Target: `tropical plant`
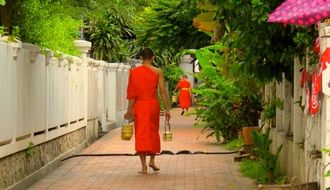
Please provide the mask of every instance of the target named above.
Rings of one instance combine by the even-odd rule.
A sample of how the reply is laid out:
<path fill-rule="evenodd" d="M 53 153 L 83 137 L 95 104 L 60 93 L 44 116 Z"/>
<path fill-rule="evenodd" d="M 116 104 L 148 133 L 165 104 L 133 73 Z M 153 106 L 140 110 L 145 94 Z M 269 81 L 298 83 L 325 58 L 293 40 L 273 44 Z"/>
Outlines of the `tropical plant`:
<path fill-rule="evenodd" d="M 193 91 L 198 97 L 197 118 L 206 123 L 205 127 L 202 132 L 210 131 L 208 136 L 215 135 L 218 142 L 222 136 L 226 142 L 237 137 L 237 131 L 244 127 L 256 125 L 261 109 L 260 97 L 261 96 L 258 90 L 258 86 L 253 77 L 246 76 L 234 77 L 229 74 L 228 67 L 230 65 L 235 65 L 235 63 L 229 63 L 225 56 L 227 49 L 222 43 L 219 42 L 214 45 L 209 46 L 196 50 L 185 51 L 187 52 L 195 54 L 202 69 L 196 76 L 200 83 L 201 84 Z"/>
<path fill-rule="evenodd" d="M 279 24 L 273 24 L 267 23 L 268 13 L 275 8 L 282 1 L 278 0 L 271 1 L 265 0 L 241 1 L 227 1 L 205 0 L 213 6 L 213 15 L 223 33 L 228 33 L 222 39 L 229 49 L 228 53 L 230 57 L 240 63 L 240 72 L 250 73 L 262 82 L 269 82 L 275 79 L 281 82 L 282 78 L 282 73 L 285 73 L 286 78 L 291 80 L 293 72 L 293 58 L 298 55 L 302 55 L 305 49 L 312 46 L 313 42 L 317 35 L 317 31 L 312 27 L 304 27 L 286 26 Z"/>
<path fill-rule="evenodd" d="M 131 31 L 127 30 L 122 30 L 121 24 L 125 25 L 121 19 L 113 14 L 106 13 L 94 22 L 96 23 L 91 23 L 89 27 L 90 37 L 91 42 L 93 43 L 92 52 L 93 57 L 97 59 L 104 60 L 109 62 L 116 61 L 122 61 L 124 56 L 123 55 L 124 41 L 122 38 L 126 35 L 132 35 Z"/>
<path fill-rule="evenodd" d="M 279 155 L 282 149 L 283 145 L 280 145 L 277 149 L 275 153 L 275 154 L 271 152 L 270 147 L 272 143 L 272 139 L 270 139 L 270 128 L 267 128 L 265 132 L 252 131 L 251 136 L 253 140 L 254 144 L 253 145 L 253 153 L 257 156 L 262 160 L 262 166 L 267 172 L 267 182 L 271 184 L 275 184 L 275 180 L 279 175 L 279 165 L 278 161 Z"/>
<path fill-rule="evenodd" d="M 278 98 L 274 98 L 268 102 L 265 103 L 263 107 L 263 110 L 264 118 L 267 120 L 274 118 L 276 115 L 276 108 L 278 108 L 282 110 L 284 109 L 283 100 L 282 100 Z"/>
<path fill-rule="evenodd" d="M 170 54 L 174 55 L 183 49 L 198 48 L 207 45 L 210 37 L 194 28 L 192 24 L 192 19 L 200 12 L 196 6 L 196 1 L 184 0 L 158 0 L 149 7 L 146 7 L 140 14 L 135 17 L 135 21 L 134 30 L 137 36 L 139 46 L 151 47 L 156 53 L 156 55 L 161 55 L 165 52 L 169 52 Z"/>

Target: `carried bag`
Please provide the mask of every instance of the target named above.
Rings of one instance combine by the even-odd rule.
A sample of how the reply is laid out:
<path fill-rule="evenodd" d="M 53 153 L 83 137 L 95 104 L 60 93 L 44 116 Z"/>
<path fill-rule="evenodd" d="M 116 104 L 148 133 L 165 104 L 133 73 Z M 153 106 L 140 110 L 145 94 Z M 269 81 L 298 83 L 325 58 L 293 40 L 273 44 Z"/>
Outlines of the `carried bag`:
<path fill-rule="evenodd" d="M 122 124 L 121 135 L 121 139 L 124 140 L 130 140 L 132 138 L 133 134 L 133 122 L 131 122 L 128 120 L 124 120 L 124 122 Z"/>
<path fill-rule="evenodd" d="M 172 95 L 172 99 L 171 97 L 172 103 L 177 103 L 178 102 L 178 98 L 176 94 Z"/>
<path fill-rule="evenodd" d="M 171 129 L 169 121 L 165 119 L 165 123 L 164 127 L 163 138 L 164 141 L 172 141 L 173 135 L 171 131 Z"/>

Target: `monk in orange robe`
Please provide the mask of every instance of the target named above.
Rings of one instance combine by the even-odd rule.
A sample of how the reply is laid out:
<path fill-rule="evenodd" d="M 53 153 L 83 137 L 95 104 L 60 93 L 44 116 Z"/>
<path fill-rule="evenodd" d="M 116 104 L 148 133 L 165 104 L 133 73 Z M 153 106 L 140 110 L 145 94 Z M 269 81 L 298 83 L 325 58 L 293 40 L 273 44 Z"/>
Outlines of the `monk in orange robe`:
<path fill-rule="evenodd" d="M 130 70 L 129 80 L 127 90 L 127 98 L 129 101 L 127 111 L 123 118 L 127 119 L 134 118 L 135 140 L 135 147 L 137 154 L 139 154 L 142 166 L 141 174 L 147 174 L 146 155 L 150 155 L 149 167 L 151 167 L 154 171 L 158 171 L 159 169 L 155 164 L 155 155 L 160 152 L 159 122 L 160 112 L 160 107 L 157 94 L 159 88 L 162 100 L 165 106 L 166 111 L 165 115 L 167 120 L 169 120 L 171 116 L 167 94 L 165 87 L 164 77 L 161 70 L 152 66 L 152 63 L 154 59 L 154 54 L 152 50 L 148 48 L 146 48 L 141 51 L 142 66 Z"/>
<path fill-rule="evenodd" d="M 179 90 L 179 103 L 182 110 L 181 115 L 183 115 L 186 110 L 188 113 L 188 110 L 191 104 L 191 94 L 192 90 L 191 89 L 191 85 L 187 78 L 187 75 L 183 75 L 182 79 L 179 81 L 176 88 Z"/>

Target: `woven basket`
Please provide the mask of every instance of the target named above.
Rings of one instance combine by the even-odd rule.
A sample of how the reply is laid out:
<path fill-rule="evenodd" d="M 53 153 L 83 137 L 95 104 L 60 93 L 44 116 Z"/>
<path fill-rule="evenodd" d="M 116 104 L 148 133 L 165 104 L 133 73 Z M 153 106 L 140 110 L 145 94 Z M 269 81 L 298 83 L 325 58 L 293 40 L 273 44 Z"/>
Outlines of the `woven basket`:
<path fill-rule="evenodd" d="M 130 140 L 132 138 L 133 134 L 133 124 L 131 123 L 126 123 L 122 125 L 121 135 L 121 139 L 124 140 Z"/>

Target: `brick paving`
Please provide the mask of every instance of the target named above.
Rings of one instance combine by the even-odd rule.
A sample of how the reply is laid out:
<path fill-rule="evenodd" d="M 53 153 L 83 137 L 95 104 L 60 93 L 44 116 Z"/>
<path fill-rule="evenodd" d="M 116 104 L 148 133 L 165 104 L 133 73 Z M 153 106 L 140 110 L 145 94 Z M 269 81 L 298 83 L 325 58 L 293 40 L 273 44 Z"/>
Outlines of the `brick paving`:
<path fill-rule="evenodd" d="M 153 172 L 150 168 L 147 175 L 138 174 L 141 168 L 138 156 L 92 156 L 76 157 L 63 161 L 57 169 L 27 189 L 32 190 L 41 190 L 45 189 L 56 190 L 82 190 L 86 189 L 109 190 L 183 190 L 252 190 L 257 188 L 253 181 L 244 177 L 239 173 L 237 163 L 233 162 L 233 158 L 235 154 L 182 154 L 178 155 L 161 155 L 156 157 L 156 163 L 160 170 L 159 172 Z M 181 150 L 215 152 L 227 152 L 223 147 L 216 144 L 213 138 L 206 139 L 204 135 L 200 136 L 200 128 L 193 127 L 195 116 L 179 116 L 180 109 L 173 109 L 171 123 L 173 130 L 174 137 L 172 142 L 162 142 L 162 150 L 169 150 L 173 152 L 177 152 Z M 115 129 L 104 136 L 81 152 L 84 154 L 127 153 L 134 153 L 134 138 L 130 141 L 122 141 L 120 138 L 120 129 Z"/>

